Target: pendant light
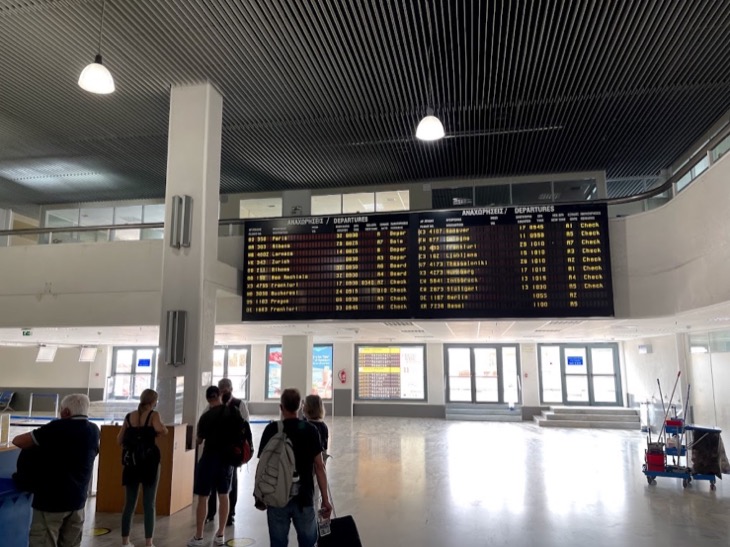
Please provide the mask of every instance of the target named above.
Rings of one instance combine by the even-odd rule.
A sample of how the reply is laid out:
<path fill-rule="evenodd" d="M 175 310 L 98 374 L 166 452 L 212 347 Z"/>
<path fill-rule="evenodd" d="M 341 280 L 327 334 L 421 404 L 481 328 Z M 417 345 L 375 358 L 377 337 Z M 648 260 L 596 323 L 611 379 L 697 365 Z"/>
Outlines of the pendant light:
<path fill-rule="evenodd" d="M 430 11 L 427 11 L 429 30 L 429 45 L 427 59 L 427 84 L 429 93 L 426 115 L 418 124 L 415 135 L 417 139 L 425 141 L 434 141 L 442 139 L 445 135 L 444 127 L 439 118 L 435 116 L 434 110 L 432 107 L 434 100 L 431 73 L 430 66 L 431 68 L 432 47 L 433 41 L 430 14 Z"/>
<path fill-rule="evenodd" d="M 115 91 L 115 87 L 113 77 L 109 71 L 102 63 L 101 48 L 105 7 L 105 0 L 103 0 L 99 36 L 99 42 L 96 56 L 94 62 L 86 66 L 79 77 L 78 84 L 81 88 L 92 93 L 99 94 L 108 94 Z"/>

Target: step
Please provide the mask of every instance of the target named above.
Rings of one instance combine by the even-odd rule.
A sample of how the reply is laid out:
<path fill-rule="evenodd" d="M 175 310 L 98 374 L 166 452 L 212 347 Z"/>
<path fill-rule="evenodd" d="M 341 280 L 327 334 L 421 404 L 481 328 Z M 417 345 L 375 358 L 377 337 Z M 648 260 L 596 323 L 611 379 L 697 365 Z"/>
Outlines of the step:
<path fill-rule="evenodd" d="M 483 408 L 479 407 L 463 408 L 453 408 L 447 405 L 446 412 L 454 414 L 475 415 L 521 415 L 521 409 L 516 407 L 513 411 L 507 408 Z"/>
<path fill-rule="evenodd" d="M 640 419 L 638 415 L 615 415 L 593 414 L 571 414 L 563 413 L 543 412 L 543 416 L 546 420 L 569 421 L 622 421 L 639 423 Z"/>
<path fill-rule="evenodd" d="M 536 416 L 534 420 L 538 426 L 543 427 L 574 428 L 618 429 L 631 430 L 639 431 L 639 424 L 635 422 L 619 421 L 591 421 L 569 420 L 548 420 Z"/>
<path fill-rule="evenodd" d="M 638 415 L 638 409 L 625 408 L 621 407 L 559 407 L 550 407 L 550 411 L 551 411 L 557 414 L 596 414 L 620 416 L 629 416 Z"/>
<path fill-rule="evenodd" d="M 493 422 L 522 422 L 522 418 L 521 414 L 515 415 L 481 415 L 459 414 L 456 415 L 447 413 L 445 417 L 446 420 L 459 421 L 470 421 Z"/>

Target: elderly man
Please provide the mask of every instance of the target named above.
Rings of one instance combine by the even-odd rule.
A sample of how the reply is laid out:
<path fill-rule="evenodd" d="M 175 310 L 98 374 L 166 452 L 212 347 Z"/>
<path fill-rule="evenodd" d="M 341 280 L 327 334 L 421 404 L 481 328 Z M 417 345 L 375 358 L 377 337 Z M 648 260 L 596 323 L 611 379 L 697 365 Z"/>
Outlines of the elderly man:
<path fill-rule="evenodd" d="M 60 405 L 60 419 L 52 421 L 31 432 L 16 436 L 12 442 L 21 449 L 37 451 L 33 460 L 35 478 L 34 483 L 33 515 L 30 533 L 30 547 L 80 547 L 85 514 L 84 507 L 86 502 L 95 459 L 99 450 L 99 428 L 88 420 L 89 398 L 83 394 L 72 394 L 63 398 Z"/>
<path fill-rule="evenodd" d="M 245 421 L 249 423 L 249 414 L 246 402 L 233 396 L 233 386 L 231 380 L 227 378 L 222 378 L 218 383 L 218 387 L 220 391 L 222 404 L 237 408 Z M 227 519 L 226 526 L 231 526 L 234 524 L 236 507 L 238 495 L 238 490 L 237 471 L 234 469 L 229 497 L 229 514 Z M 215 520 L 217 501 L 217 496 L 210 496 L 208 502 L 208 506 L 206 522 L 211 522 Z M 249 443 L 253 452 L 253 446 L 252 439 L 249 437 Z"/>

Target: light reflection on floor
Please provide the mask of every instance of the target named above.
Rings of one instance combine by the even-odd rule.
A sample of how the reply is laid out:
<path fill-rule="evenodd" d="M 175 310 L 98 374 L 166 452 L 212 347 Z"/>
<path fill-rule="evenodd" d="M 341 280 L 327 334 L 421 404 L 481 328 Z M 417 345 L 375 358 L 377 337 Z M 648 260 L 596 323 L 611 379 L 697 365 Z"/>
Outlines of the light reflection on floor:
<path fill-rule="evenodd" d="M 366 547 L 452 546 L 641 547 L 727 546 L 730 529 L 730 489 L 726 495 L 722 480 L 714 493 L 704 481 L 684 490 L 680 481 L 659 478 L 657 486 L 649 486 L 641 471 L 646 437 L 636 431 L 541 429 L 529 423 L 452 422 L 424 419 L 364 418 L 326 419 L 331 431 L 329 474 L 335 503 L 340 514 L 354 514 Z M 241 470 L 239 502 L 235 528 L 228 529 L 228 538 L 252 538 L 256 545 L 268 545 L 265 514 L 252 509 L 254 466 Z M 193 513 L 190 507 L 170 517 L 157 518 L 156 547 L 182 546 L 193 532 Z M 119 543 L 119 515 L 95 514 L 90 502 L 86 528 L 109 527 L 113 533 L 102 537 L 84 537 L 83 547 L 116 547 Z M 136 519 L 132 535 L 133 542 L 142 546 L 142 523 Z M 254 438 L 259 439 L 264 425 L 254 424 Z M 293 531 L 289 545 L 297 545 Z"/>

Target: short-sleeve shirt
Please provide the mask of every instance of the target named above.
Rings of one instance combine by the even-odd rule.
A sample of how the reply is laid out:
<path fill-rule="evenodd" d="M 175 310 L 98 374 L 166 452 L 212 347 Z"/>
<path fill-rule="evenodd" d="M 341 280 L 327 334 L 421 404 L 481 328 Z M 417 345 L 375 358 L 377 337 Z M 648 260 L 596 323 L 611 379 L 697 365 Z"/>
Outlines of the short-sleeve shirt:
<path fill-rule="evenodd" d="M 75 511 L 83 508 L 86 502 L 95 459 L 99 451 L 99 429 L 84 416 L 76 416 L 71 418 L 54 420 L 32 432 L 32 438 L 39 451 L 36 487 L 32 507 L 38 510 L 48 512 L 62 512 Z"/>
<path fill-rule="evenodd" d="M 211 408 L 202 414 L 199 420 L 197 428 L 197 436 L 205 441 L 203 449 L 203 455 L 210 455 L 222 456 L 226 454 L 230 447 L 230 443 L 234 430 L 241 431 L 245 429 L 245 423 L 236 407 L 223 405 L 219 405 Z"/>
<path fill-rule="evenodd" d="M 319 434 L 316 428 L 308 422 L 294 417 L 283 421 L 285 432 L 292 442 L 296 464 L 296 468 L 300 478 L 300 488 L 298 498 L 300 505 L 307 507 L 313 505 L 314 489 L 314 459 L 321 454 L 321 446 Z M 272 422 L 264 429 L 259 446 L 259 458 L 267 443 L 278 431 L 277 422 Z"/>
<path fill-rule="evenodd" d="M 309 421 L 318 431 L 320 437 L 321 445 L 321 451 L 326 452 L 328 448 L 328 442 L 329 436 L 328 427 L 325 422 L 321 421 Z"/>

